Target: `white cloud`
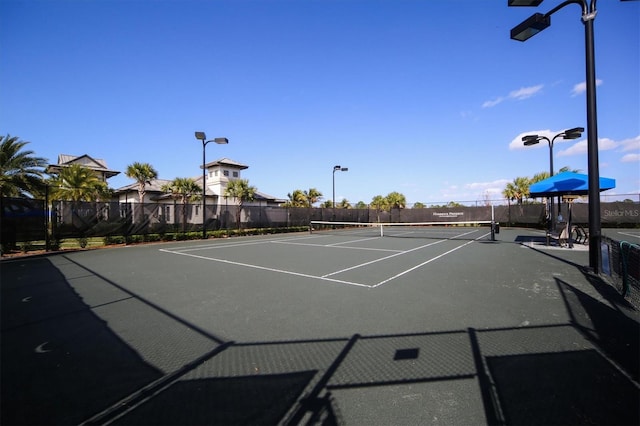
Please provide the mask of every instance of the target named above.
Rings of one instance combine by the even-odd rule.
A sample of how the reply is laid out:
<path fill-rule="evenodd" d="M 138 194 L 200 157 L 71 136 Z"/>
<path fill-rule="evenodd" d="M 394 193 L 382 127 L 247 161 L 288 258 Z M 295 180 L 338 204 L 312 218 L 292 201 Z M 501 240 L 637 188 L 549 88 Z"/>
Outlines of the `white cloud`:
<path fill-rule="evenodd" d="M 496 188 L 502 188 L 510 181 L 506 179 L 499 179 L 494 181 L 488 182 L 476 182 L 470 183 L 465 185 L 465 188 L 475 190 L 480 190 L 492 192 L 496 192 Z"/>
<path fill-rule="evenodd" d="M 587 154 L 588 150 L 588 140 L 584 139 L 574 144 L 569 148 L 565 150 L 558 152 L 557 157 L 565 156 L 578 155 Z M 598 151 L 603 151 L 610 150 L 614 149 L 620 145 L 619 143 L 612 140 L 608 138 L 600 138 L 598 141 Z"/>
<path fill-rule="evenodd" d="M 599 138 L 598 143 L 598 151 L 604 151 L 617 149 L 619 152 L 640 151 L 640 135 L 633 138 L 625 139 L 621 141 L 617 141 L 607 138 Z M 577 155 L 586 155 L 588 151 L 588 141 L 585 139 L 574 144 L 569 148 L 557 153 L 557 157 Z M 628 163 L 640 162 L 640 152 L 634 152 L 622 156 L 619 162 Z M 604 167 L 602 163 L 599 166 Z"/>
<path fill-rule="evenodd" d="M 541 91 L 544 86 L 543 84 L 539 84 L 539 85 L 528 87 L 521 88 L 517 90 L 513 91 L 509 93 L 509 98 L 519 100 L 521 100 L 529 98 Z"/>
<path fill-rule="evenodd" d="M 523 100 L 531 97 L 535 95 L 541 91 L 545 85 L 540 84 L 535 86 L 525 87 L 515 90 L 511 91 L 507 96 L 501 96 L 494 99 L 486 101 L 482 104 L 482 108 L 488 108 L 493 107 L 501 103 L 506 100 L 510 99 L 515 100 Z"/>
<path fill-rule="evenodd" d="M 635 153 L 633 154 L 627 154 L 622 157 L 620 161 L 624 163 L 639 162 L 640 162 L 640 155 L 639 153 Z"/>
<path fill-rule="evenodd" d="M 634 138 L 626 139 L 620 142 L 619 144 L 621 147 L 621 151 L 624 152 L 636 150 L 640 150 L 640 135 L 639 135 Z"/>
<path fill-rule="evenodd" d="M 504 97 L 500 97 L 494 100 L 486 101 L 482 104 L 482 108 L 489 108 L 497 105 L 504 101 L 505 98 Z"/>
<path fill-rule="evenodd" d="M 567 150 L 559 151 L 557 154 L 558 157 L 566 156 L 577 155 L 587 154 L 588 150 L 588 141 L 585 139 L 573 144 L 570 148 L 566 149 Z"/>
<path fill-rule="evenodd" d="M 586 82 L 580 82 L 582 83 L 575 84 L 571 92 L 571 96 L 574 97 L 586 92 Z M 600 86 L 603 82 L 602 80 L 598 79 L 596 79 L 596 86 Z"/>

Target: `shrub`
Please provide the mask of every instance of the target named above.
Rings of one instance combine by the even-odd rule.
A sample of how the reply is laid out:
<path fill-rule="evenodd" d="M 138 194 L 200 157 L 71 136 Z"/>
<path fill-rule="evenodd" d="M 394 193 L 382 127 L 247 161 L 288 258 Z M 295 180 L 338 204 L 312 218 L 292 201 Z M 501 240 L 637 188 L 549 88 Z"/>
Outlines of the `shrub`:
<path fill-rule="evenodd" d="M 33 244 L 30 242 L 22 242 L 19 247 L 22 253 L 26 253 L 29 251 L 33 250 Z"/>
<path fill-rule="evenodd" d="M 63 240 L 56 238 L 51 238 L 49 241 L 49 249 L 55 251 L 59 251 L 63 241 Z"/>
<path fill-rule="evenodd" d="M 123 236 L 106 236 L 102 239 L 105 245 L 109 245 L 124 244 L 125 242 L 125 237 Z"/>
<path fill-rule="evenodd" d="M 86 247 L 88 243 L 88 238 L 84 237 L 77 238 L 79 246 L 82 248 L 86 248 Z"/>

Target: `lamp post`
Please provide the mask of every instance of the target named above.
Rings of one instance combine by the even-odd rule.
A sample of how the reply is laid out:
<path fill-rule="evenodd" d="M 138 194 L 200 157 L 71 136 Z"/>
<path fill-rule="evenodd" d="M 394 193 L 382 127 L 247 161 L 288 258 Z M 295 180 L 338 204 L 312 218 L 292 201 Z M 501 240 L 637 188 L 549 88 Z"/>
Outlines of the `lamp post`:
<path fill-rule="evenodd" d="M 215 142 L 217 144 L 228 144 L 228 139 L 223 137 L 215 138 L 211 140 L 207 140 L 205 132 L 196 131 L 195 134 L 196 139 L 201 140 L 203 149 L 202 150 L 202 192 L 202 211 L 203 239 L 207 239 L 206 232 L 206 159 L 205 155 L 206 149 L 206 145 L 211 142 Z"/>
<path fill-rule="evenodd" d="M 557 134 L 551 139 L 545 136 L 535 135 L 527 135 L 521 138 L 525 146 L 529 146 L 537 144 L 542 140 L 546 140 L 548 144 L 549 149 L 550 176 L 554 176 L 553 155 L 553 150 L 554 142 L 558 137 L 562 137 L 564 139 L 575 139 L 580 138 L 585 129 L 581 127 L 576 127 Z M 553 197 L 550 197 L 550 214 L 549 231 L 552 232 L 554 228 L 554 206 Z"/>
<path fill-rule="evenodd" d="M 334 218 L 335 216 L 335 172 L 338 171 L 348 171 L 348 168 L 344 167 L 339 166 L 341 165 L 337 165 L 333 167 L 333 190 L 332 205 L 334 213 Z"/>
<path fill-rule="evenodd" d="M 597 120 L 594 40 L 594 22 L 596 15 L 596 0 L 590 0 L 589 5 L 586 0 L 566 0 L 545 14 L 536 13 L 512 29 L 510 34 L 512 39 L 524 42 L 531 37 L 550 26 L 551 15 L 570 4 L 576 4 L 582 7 L 582 20 L 585 27 L 586 91 L 587 104 L 588 154 L 589 242 L 589 265 L 595 274 L 599 273 L 601 261 L 600 243 L 601 239 L 601 224 L 600 207 Z M 508 6 L 537 6 L 544 0 L 508 0 Z"/>

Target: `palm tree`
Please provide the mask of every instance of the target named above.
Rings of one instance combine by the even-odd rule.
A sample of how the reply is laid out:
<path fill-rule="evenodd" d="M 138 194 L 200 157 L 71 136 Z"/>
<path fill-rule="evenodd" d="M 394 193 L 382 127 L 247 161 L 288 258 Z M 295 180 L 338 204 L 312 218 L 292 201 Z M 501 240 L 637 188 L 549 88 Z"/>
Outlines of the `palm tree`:
<path fill-rule="evenodd" d="M 21 197 L 32 196 L 41 192 L 43 188 L 43 171 L 39 169 L 46 166 L 47 160 L 43 158 L 33 156 L 34 152 L 30 150 L 22 150 L 29 142 L 19 140 L 18 138 L 8 135 L 4 137 L 0 136 L 0 197 Z"/>
<path fill-rule="evenodd" d="M 502 192 L 502 195 L 507 199 L 508 203 L 509 206 L 511 202 L 512 201 L 516 200 L 516 191 L 517 193 L 515 186 L 513 182 L 508 182 Z"/>
<path fill-rule="evenodd" d="M 575 173 L 579 173 L 582 171 L 579 169 L 572 169 L 568 166 L 563 166 L 563 167 L 559 169 L 558 173 L 569 172 Z"/>
<path fill-rule="evenodd" d="M 542 172 L 535 174 L 531 180 L 530 181 L 531 184 L 539 182 L 546 179 L 550 177 L 550 176 L 549 172 Z"/>
<path fill-rule="evenodd" d="M 377 221 L 380 222 L 380 211 L 386 210 L 388 205 L 388 202 L 386 198 L 380 195 L 375 195 L 372 199 L 370 206 L 376 209 L 377 217 Z"/>
<path fill-rule="evenodd" d="M 389 208 L 394 209 L 402 209 L 406 207 L 406 199 L 404 195 L 398 192 L 393 192 L 389 193 L 386 198 Z"/>
<path fill-rule="evenodd" d="M 342 199 L 340 203 L 338 203 L 338 207 L 344 209 L 348 209 L 353 208 L 347 199 Z"/>
<path fill-rule="evenodd" d="M 531 184 L 531 179 L 524 177 L 518 177 L 513 181 L 517 189 L 519 204 L 522 204 L 525 199 L 528 198 L 530 193 L 529 188 Z"/>
<path fill-rule="evenodd" d="M 49 181 L 52 188 L 51 193 L 51 198 L 55 200 L 63 200 L 72 201 L 77 204 L 82 201 L 97 201 L 109 197 L 109 190 L 107 184 L 101 180 L 91 169 L 79 164 L 74 164 L 63 168 L 54 176 Z"/>
<path fill-rule="evenodd" d="M 254 200 L 257 190 L 254 186 L 250 186 L 247 179 L 230 180 L 225 190 L 224 197 L 234 197 L 236 201 L 236 223 L 239 230 L 241 226 L 241 214 L 244 202 Z"/>
<path fill-rule="evenodd" d="M 307 191 L 304 191 L 304 195 L 306 200 L 307 206 L 307 207 L 311 208 L 313 204 L 321 200 L 323 194 L 315 188 L 311 188 Z"/>
<path fill-rule="evenodd" d="M 151 180 L 158 178 L 158 173 L 150 163 L 146 163 L 135 162 L 127 166 L 125 173 L 126 176 L 135 180 L 138 186 L 139 201 L 139 205 L 137 209 L 138 213 L 135 215 L 141 219 L 144 217 L 144 198 L 146 191 L 146 185 L 151 184 Z"/>
<path fill-rule="evenodd" d="M 158 178 L 158 173 L 150 163 L 146 163 L 135 162 L 127 166 L 125 173 L 126 176 L 135 180 L 138 185 L 139 202 L 143 205 L 146 185 L 151 184 L 151 180 Z"/>
<path fill-rule="evenodd" d="M 74 164 L 63 168 L 49 180 L 50 189 L 50 197 L 52 200 L 71 201 L 72 205 L 71 212 L 72 218 L 76 218 L 80 221 L 81 230 L 82 236 L 91 225 L 96 223 L 99 218 L 98 201 L 105 199 L 110 197 L 111 193 L 106 182 L 102 181 L 93 170 L 79 164 Z M 88 216 L 86 211 L 80 215 L 80 206 L 82 202 L 95 202 L 93 209 L 92 216 Z M 72 223 L 77 226 L 74 219 L 72 219 Z M 64 215 L 64 206 L 62 212 Z"/>
<path fill-rule="evenodd" d="M 413 204 L 413 208 L 416 209 L 421 209 L 426 208 L 426 205 L 424 203 L 420 202 L 417 202 Z"/>
<path fill-rule="evenodd" d="M 191 178 L 176 178 L 169 183 L 162 186 L 161 189 L 164 192 L 170 193 L 172 197 L 180 201 L 182 205 L 183 227 L 183 233 L 186 228 L 186 206 L 188 201 L 195 201 L 199 199 L 203 189 Z"/>
<path fill-rule="evenodd" d="M 299 189 L 297 189 L 292 192 L 287 194 L 289 200 L 285 203 L 285 207 L 304 207 L 306 204 L 306 197 L 303 191 Z"/>
<path fill-rule="evenodd" d="M 386 197 L 387 201 L 387 205 L 390 210 L 398 210 L 398 221 L 400 221 L 400 211 L 406 207 L 406 199 L 404 195 L 395 191 L 390 193 Z"/>
<path fill-rule="evenodd" d="M 509 201 L 517 200 L 517 204 L 522 204 L 524 199 L 529 197 L 529 188 L 531 183 L 531 179 L 524 177 L 516 177 L 513 182 L 509 182 L 505 187 L 502 193 Z"/>
<path fill-rule="evenodd" d="M 367 204 L 362 201 L 358 201 L 355 206 L 356 209 L 366 209 L 368 207 Z"/>

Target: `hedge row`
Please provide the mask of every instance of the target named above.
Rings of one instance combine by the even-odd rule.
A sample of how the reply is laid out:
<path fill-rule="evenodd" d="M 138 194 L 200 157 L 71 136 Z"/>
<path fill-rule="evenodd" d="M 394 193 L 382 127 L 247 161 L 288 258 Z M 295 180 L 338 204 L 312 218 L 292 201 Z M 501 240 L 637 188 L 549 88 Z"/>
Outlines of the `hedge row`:
<path fill-rule="evenodd" d="M 130 244 L 150 242 L 156 242 L 179 241 L 202 239 L 202 232 L 187 232 L 183 233 L 170 233 L 154 234 L 132 235 L 124 236 L 120 235 L 116 236 L 104 236 L 104 245 Z M 265 235 L 281 233 L 300 232 L 307 231 L 309 227 L 303 226 L 296 227 L 260 228 L 242 229 L 207 231 L 207 238 L 225 238 L 241 236 L 258 235 Z"/>

